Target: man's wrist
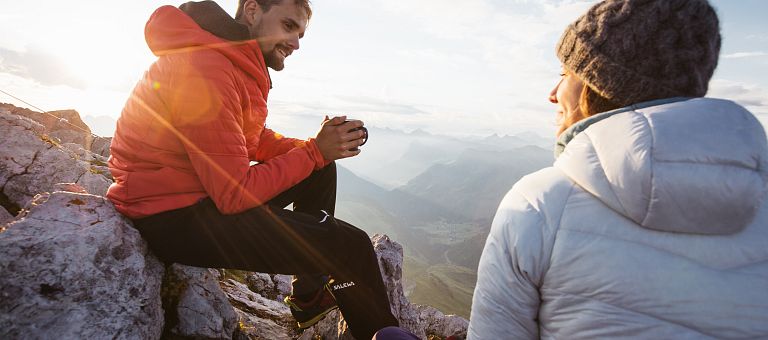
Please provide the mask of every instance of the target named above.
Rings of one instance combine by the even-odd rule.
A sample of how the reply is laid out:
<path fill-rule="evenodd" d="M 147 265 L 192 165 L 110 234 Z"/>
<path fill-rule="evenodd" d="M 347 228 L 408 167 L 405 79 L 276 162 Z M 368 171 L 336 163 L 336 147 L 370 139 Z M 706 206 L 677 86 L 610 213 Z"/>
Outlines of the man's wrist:
<path fill-rule="evenodd" d="M 325 159 L 320 150 L 316 142 L 316 138 L 309 138 L 305 144 L 305 148 L 309 154 L 311 159 L 315 162 L 315 170 L 318 170 L 326 166 L 333 161 Z"/>

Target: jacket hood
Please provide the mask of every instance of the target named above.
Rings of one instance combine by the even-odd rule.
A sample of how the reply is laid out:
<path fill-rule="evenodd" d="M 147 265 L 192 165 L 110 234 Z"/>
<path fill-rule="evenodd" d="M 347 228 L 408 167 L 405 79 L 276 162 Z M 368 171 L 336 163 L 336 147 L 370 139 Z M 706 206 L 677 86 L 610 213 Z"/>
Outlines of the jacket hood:
<path fill-rule="evenodd" d="M 724 235 L 739 232 L 753 220 L 768 187 L 768 148 L 764 129 L 752 114 L 739 105 L 727 100 L 698 98 L 673 101 L 658 101 L 635 105 L 590 117 L 586 129 L 583 124 L 574 126 L 563 134 L 580 130 L 567 145 L 554 164 L 576 183 L 614 210 L 645 228 L 669 232 Z"/>
<path fill-rule="evenodd" d="M 145 27 L 145 38 L 149 48 L 157 57 L 177 53 L 186 53 L 198 50 L 213 49 L 222 54 L 236 66 L 242 69 L 248 74 L 255 78 L 260 78 L 262 74 L 267 74 L 266 66 L 257 40 L 235 41 L 227 41 L 205 30 L 188 15 L 178 8 L 171 6 L 162 6 L 152 14 Z"/>

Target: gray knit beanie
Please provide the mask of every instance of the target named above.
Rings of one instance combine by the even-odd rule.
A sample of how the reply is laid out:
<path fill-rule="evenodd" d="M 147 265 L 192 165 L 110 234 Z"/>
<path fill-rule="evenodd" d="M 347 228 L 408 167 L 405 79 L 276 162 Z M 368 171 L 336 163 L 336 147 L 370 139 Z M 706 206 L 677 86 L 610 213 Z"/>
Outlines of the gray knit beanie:
<path fill-rule="evenodd" d="M 717 15 L 706 0 L 605 0 L 595 5 L 582 16 L 566 28 L 556 48 L 556 54 L 566 69 L 574 73 L 599 94 L 621 107 L 640 102 L 656 99 L 681 96 L 690 97 L 700 97 L 706 94 L 709 81 L 717 64 L 721 42 Z"/>

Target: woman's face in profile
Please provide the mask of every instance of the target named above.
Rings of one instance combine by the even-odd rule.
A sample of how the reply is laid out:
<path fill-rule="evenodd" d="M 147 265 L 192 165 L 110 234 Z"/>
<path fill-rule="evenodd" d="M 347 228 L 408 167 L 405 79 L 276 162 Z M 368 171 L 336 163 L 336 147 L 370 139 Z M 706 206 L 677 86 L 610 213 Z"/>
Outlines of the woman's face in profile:
<path fill-rule="evenodd" d="M 580 79 L 572 73 L 564 68 L 562 68 L 560 80 L 549 95 L 549 101 L 557 106 L 557 116 L 558 134 L 580 119 L 573 119 L 581 116 L 579 110 L 579 101 L 584 85 Z"/>

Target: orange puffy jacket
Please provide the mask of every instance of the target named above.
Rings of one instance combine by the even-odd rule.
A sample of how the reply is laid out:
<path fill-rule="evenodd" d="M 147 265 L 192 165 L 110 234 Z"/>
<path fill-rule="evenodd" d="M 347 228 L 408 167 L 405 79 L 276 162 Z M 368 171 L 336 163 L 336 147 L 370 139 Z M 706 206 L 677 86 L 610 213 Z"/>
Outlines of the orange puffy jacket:
<path fill-rule="evenodd" d="M 135 219 L 191 205 L 209 196 L 223 214 L 234 214 L 257 206 L 296 184 L 327 164 L 313 139 L 305 141 L 283 137 L 265 127 L 267 112 L 266 103 L 270 82 L 257 41 L 233 42 L 225 41 L 200 28 L 191 18 L 175 7 L 165 6 L 155 11 L 146 25 L 145 33 L 148 46 L 158 58 L 134 89 L 121 114 L 111 146 L 110 169 L 115 181 L 106 194 L 120 213 Z M 251 161 L 259 161 L 258 165 L 251 165 Z"/>

